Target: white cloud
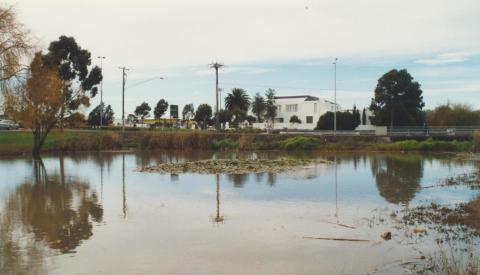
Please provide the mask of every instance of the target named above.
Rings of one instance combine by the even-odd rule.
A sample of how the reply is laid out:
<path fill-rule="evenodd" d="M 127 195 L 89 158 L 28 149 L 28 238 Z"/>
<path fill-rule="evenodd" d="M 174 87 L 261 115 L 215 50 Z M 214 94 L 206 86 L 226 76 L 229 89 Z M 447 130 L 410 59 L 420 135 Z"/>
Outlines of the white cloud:
<path fill-rule="evenodd" d="M 416 63 L 428 65 L 443 65 L 455 63 L 460 63 L 466 61 L 470 57 L 475 55 L 475 53 L 473 52 L 454 52 L 450 53 L 446 53 L 440 54 L 435 57 L 431 58 L 417 60 Z"/>
<path fill-rule="evenodd" d="M 428 87 L 423 89 L 424 93 L 424 95 L 429 96 L 437 96 L 441 95 L 450 96 L 455 96 L 455 94 L 460 94 L 464 96 L 465 94 L 469 93 L 473 93 L 480 94 L 480 83 L 468 83 L 468 84 L 453 86 L 454 87 L 436 88 L 430 88 Z"/>
<path fill-rule="evenodd" d="M 228 0 L 138 0 L 134 2 L 118 0 L 45 0 L 41 1 L 27 0 L 10 0 L 19 10 L 21 19 L 46 44 L 63 34 L 75 36 L 80 44 L 94 53 L 106 55 L 111 65 L 146 66 L 162 68 L 207 64 L 216 59 L 230 65 L 247 64 L 260 61 L 340 57 L 345 56 L 388 55 L 437 52 L 453 49 L 476 50 L 480 48 L 477 30 L 479 24 L 480 4 L 479 0 L 405 0 L 401 1 L 369 0 L 358 1 L 346 0 L 331 1 L 327 0 Z"/>

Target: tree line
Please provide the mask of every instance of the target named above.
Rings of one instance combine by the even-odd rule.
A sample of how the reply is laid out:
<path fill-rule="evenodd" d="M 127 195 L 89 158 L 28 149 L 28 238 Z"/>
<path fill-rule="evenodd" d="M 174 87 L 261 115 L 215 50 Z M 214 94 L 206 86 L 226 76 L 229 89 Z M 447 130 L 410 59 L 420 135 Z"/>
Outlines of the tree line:
<path fill-rule="evenodd" d="M 212 107 L 208 104 L 200 104 L 195 111 L 194 104 L 187 104 L 183 107 L 181 120 L 186 121 L 191 120 L 195 121 L 200 128 L 205 129 L 209 126 L 214 125 L 217 116 L 220 123 L 224 128 L 228 122 L 230 127 L 239 127 L 241 123 L 246 121 L 250 124 L 257 121 L 261 122 L 265 120 L 273 121 L 277 114 L 277 110 L 275 104 L 275 89 L 267 89 L 264 97 L 258 92 L 252 100 L 248 95 L 247 91 L 241 88 L 235 88 L 224 98 L 224 103 L 225 109 L 220 109 L 218 113 L 214 113 Z M 151 115 L 152 108 L 147 102 L 143 102 L 136 107 L 133 113 L 127 116 L 127 122 L 132 123 L 142 122 Z M 169 106 L 168 102 L 164 99 L 160 99 L 153 110 L 153 117 L 157 120 L 164 116 Z M 99 125 L 99 120 L 100 112 L 94 109 L 89 116 L 97 119 L 88 121 L 90 125 Z M 105 110 L 104 115 L 108 116 L 103 120 L 112 123 L 113 111 L 109 112 Z M 255 116 L 249 115 L 250 109 Z M 111 110 L 111 106 L 107 106 L 107 110 Z"/>

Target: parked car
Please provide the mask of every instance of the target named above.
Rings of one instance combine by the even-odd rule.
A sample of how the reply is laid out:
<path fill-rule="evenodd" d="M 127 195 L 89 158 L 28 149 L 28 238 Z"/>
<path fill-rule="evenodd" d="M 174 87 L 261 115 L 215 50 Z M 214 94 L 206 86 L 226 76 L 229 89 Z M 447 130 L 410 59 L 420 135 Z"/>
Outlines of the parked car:
<path fill-rule="evenodd" d="M 19 124 L 9 120 L 0 120 L 0 130 L 16 130 L 20 128 Z"/>

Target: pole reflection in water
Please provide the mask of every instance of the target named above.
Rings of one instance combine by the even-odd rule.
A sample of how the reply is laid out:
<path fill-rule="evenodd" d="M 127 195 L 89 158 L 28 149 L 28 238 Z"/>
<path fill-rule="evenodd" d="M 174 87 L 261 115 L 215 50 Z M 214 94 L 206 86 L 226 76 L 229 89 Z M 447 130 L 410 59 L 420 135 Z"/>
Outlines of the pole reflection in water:
<path fill-rule="evenodd" d="M 337 165 L 337 158 L 335 155 L 334 163 L 335 167 L 334 168 L 335 172 L 334 170 L 335 189 L 335 215 L 337 222 L 338 223 L 339 223 L 338 210 L 338 182 Z"/>
<path fill-rule="evenodd" d="M 101 168 L 100 173 L 101 173 L 100 178 L 100 202 L 103 203 L 103 173 L 104 167 L 104 163 L 103 161 L 100 167 Z"/>
<path fill-rule="evenodd" d="M 123 197 L 122 204 L 123 218 L 126 218 L 127 212 L 126 192 L 125 179 L 125 153 L 123 153 L 122 156 L 122 191 Z"/>
<path fill-rule="evenodd" d="M 213 217 L 212 221 L 217 224 L 220 223 L 224 223 L 224 216 L 220 215 L 220 178 L 219 174 L 217 174 L 215 175 L 216 181 L 216 213 L 215 217 Z"/>

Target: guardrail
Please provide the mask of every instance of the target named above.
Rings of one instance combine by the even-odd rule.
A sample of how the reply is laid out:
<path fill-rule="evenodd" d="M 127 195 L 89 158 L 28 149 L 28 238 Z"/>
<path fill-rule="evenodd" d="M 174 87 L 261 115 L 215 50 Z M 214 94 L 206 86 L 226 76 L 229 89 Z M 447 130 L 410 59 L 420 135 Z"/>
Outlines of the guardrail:
<path fill-rule="evenodd" d="M 466 126 L 460 127 L 395 127 L 387 129 L 387 135 L 393 137 L 473 137 L 476 131 L 480 131 L 480 127 Z"/>
<path fill-rule="evenodd" d="M 394 127 L 392 128 L 388 127 L 385 136 L 392 137 L 430 137 L 447 138 L 451 137 L 470 138 L 474 136 L 475 132 L 480 132 L 480 127 L 474 126 L 462 126 L 460 127 Z M 343 136 L 374 136 L 378 134 L 373 130 L 349 131 L 338 130 L 337 132 L 331 131 L 301 130 L 288 130 L 279 132 L 282 134 L 293 134 L 320 135 L 330 136 L 334 135 Z"/>

